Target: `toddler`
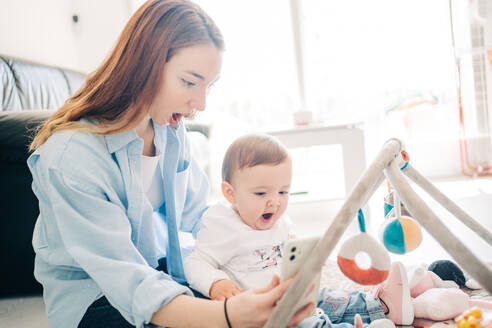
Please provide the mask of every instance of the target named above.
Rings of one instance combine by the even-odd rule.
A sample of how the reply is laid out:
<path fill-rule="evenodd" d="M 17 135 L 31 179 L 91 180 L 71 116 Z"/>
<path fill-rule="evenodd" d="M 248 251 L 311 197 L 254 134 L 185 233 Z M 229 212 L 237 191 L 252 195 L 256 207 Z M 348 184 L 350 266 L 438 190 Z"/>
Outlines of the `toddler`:
<path fill-rule="evenodd" d="M 219 300 L 234 296 L 244 290 L 259 288 L 272 279 L 274 274 L 278 274 L 282 242 L 289 238 L 288 220 L 283 216 L 287 206 L 292 173 L 291 160 L 285 147 L 269 135 L 249 135 L 238 139 L 229 148 L 223 161 L 222 172 L 222 192 L 226 201 L 212 206 L 204 213 L 194 250 L 184 263 L 186 277 L 191 287 L 212 299 Z"/>
<path fill-rule="evenodd" d="M 214 300 L 222 300 L 233 296 L 245 290 L 263 287 L 274 275 L 279 273 L 282 243 L 289 238 L 289 224 L 285 214 L 288 202 L 292 175 L 292 162 L 287 149 L 272 136 L 260 134 L 242 136 L 232 143 L 225 154 L 222 167 L 222 191 L 225 201 L 212 206 L 204 213 L 193 252 L 186 259 L 184 265 L 186 277 L 191 287 Z M 405 270 L 401 263 L 395 262 L 392 266 L 389 278 L 382 284 L 377 287 L 372 295 L 356 292 L 322 289 L 319 294 L 317 307 L 322 310 L 302 321 L 298 327 L 351 327 L 357 314 L 357 326 L 368 323 L 387 318 L 397 324 L 410 325 L 414 318 L 414 311 Z"/>

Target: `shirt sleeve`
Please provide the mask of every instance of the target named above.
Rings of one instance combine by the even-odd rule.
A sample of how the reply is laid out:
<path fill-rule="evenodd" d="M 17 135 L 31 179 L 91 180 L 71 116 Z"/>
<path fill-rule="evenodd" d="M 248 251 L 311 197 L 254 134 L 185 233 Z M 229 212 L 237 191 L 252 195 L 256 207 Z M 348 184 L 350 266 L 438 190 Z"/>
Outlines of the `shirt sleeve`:
<path fill-rule="evenodd" d="M 65 249 L 77 264 L 95 281 L 109 301 L 130 323 L 138 327 L 143 327 L 144 323 L 148 323 L 154 312 L 169 302 L 176 296 L 184 293 L 192 295 L 189 289 L 176 283 L 167 275 L 150 267 L 132 242 L 131 237 L 131 225 L 123 207 L 109 201 L 105 195 L 102 187 L 82 173 L 76 176 L 59 169 L 50 168 L 48 172 L 48 183 L 46 187 L 53 207 L 54 219 L 59 230 Z"/>
<path fill-rule="evenodd" d="M 186 259 L 184 265 L 185 275 L 190 286 L 205 295 L 209 295 L 209 291 L 211 286 L 215 281 L 223 279 L 231 279 L 220 267 L 228 262 L 234 255 L 238 245 L 240 233 L 234 231 L 233 224 L 230 223 L 231 217 L 225 217 L 219 213 L 213 206 L 204 214 L 200 230 L 198 233 L 196 243 L 192 253 Z"/>
<path fill-rule="evenodd" d="M 218 263 L 208 255 L 194 248 L 194 250 L 186 259 L 184 263 L 184 267 L 186 278 L 191 288 L 195 289 L 204 295 L 210 297 L 210 288 L 215 281 L 231 278 L 223 271 L 218 268 Z"/>

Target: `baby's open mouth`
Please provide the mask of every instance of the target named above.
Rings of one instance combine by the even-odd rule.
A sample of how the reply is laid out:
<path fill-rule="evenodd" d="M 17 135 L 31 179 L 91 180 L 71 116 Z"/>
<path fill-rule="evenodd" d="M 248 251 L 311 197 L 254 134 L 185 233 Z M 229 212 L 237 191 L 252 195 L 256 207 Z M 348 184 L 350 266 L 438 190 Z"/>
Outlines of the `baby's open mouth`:
<path fill-rule="evenodd" d="M 175 125 L 177 125 L 181 119 L 183 115 L 184 114 L 178 113 L 173 113 L 171 117 L 170 124 Z"/>
<path fill-rule="evenodd" d="M 273 213 L 264 213 L 262 216 L 264 220 L 269 220 L 273 215 Z"/>

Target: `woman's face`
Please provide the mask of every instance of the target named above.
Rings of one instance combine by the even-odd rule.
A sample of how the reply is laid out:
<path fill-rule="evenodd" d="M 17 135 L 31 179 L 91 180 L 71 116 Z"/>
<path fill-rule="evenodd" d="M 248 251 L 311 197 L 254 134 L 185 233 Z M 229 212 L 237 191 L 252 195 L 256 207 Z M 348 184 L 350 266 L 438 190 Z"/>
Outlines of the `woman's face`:
<path fill-rule="evenodd" d="M 222 61 L 222 53 L 212 44 L 202 44 L 181 49 L 171 57 L 171 59 L 165 64 L 158 91 L 150 107 L 149 114 L 155 123 L 162 126 L 167 125 L 177 125 L 183 117 L 193 117 L 197 111 L 203 111 L 206 106 L 206 99 L 209 89 L 219 77 Z"/>

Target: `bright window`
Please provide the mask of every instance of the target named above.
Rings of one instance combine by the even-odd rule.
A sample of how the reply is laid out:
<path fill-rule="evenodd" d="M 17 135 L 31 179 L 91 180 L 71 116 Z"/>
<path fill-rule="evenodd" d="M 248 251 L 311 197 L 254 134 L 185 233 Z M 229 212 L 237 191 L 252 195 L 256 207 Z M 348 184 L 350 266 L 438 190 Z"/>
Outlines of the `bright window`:
<path fill-rule="evenodd" d="M 442 102 L 454 102 L 456 93 L 453 51 L 451 45 L 448 1 L 404 0 L 389 0 L 367 1 L 362 0 L 340 1 L 311 0 L 300 2 L 302 9 L 303 49 L 307 98 L 309 109 L 315 112 L 315 120 L 344 119 L 357 120 L 380 114 L 400 98 L 422 93 L 430 94 L 437 97 Z M 291 121 L 287 115 L 300 106 L 297 85 L 297 77 L 289 1 L 284 0 L 268 1 L 236 1 L 198 0 L 216 21 L 225 37 L 227 47 L 222 79 L 208 102 L 212 110 L 225 110 L 255 125 L 269 125 L 273 121 Z"/>
<path fill-rule="evenodd" d="M 224 35 L 226 47 L 221 78 L 210 95 L 207 106 L 209 113 L 228 113 L 254 126 L 269 125 L 271 121 L 290 124 L 291 112 L 297 108 L 299 101 L 297 86 L 292 31 L 288 1 L 278 0 L 225 1 L 221 0 L 200 0 L 196 2 L 202 6 L 218 25 Z"/>

